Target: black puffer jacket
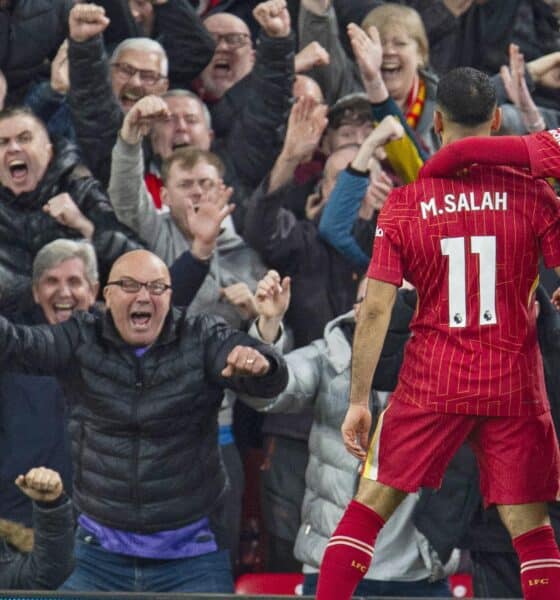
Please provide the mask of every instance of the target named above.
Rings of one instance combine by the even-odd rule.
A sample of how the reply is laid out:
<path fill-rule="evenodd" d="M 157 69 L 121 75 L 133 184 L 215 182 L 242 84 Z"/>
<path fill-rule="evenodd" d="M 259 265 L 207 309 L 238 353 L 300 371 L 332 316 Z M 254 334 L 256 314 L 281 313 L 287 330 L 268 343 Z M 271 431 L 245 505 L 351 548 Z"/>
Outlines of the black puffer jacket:
<path fill-rule="evenodd" d="M 42 210 L 44 204 L 55 195 L 66 192 L 70 195 L 81 211 L 95 226 L 93 242 L 100 265 L 101 280 L 115 259 L 125 252 L 140 247 L 133 233 L 117 220 L 107 197 L 100 185 L 80 163 L 76 146 L 66 141 L 61 141 L 54 147 L 54 156 L 44 176 L 35 190 L 15 196 L 8 188 L 0 185 L 0 311 L 11 312 L 14 302 L 21 311 L 20 300 L 29 295 L 32 266 L 35 255 L 46 244 L 58 238 L 80 238 L 81 234 L 77 231 L 62 225 Z"/>
<path fill-rule="evenodd" d="M 15 104 L 22 98 L 28 85 L 36 78 L 44 67 L 45 58 L 52 59 L 67 35 L 68 27 L 68 14 L 73 4 L 73 0 L 12 0 L 12 10 L 0 10 L 0 68 L 8 80 L 8 103 Z"/>
<path fill-rule="evenodd" d="M 78 509 L 106 526 L 143 533 L 178 528 L 212 513 L 222 501 L 226 483 L 218 446 L 218 413 L 225 387 L 256 396 L 273 397 L 283 390 L 287 382 L 287 369 L 283 360 L 267 345 L 261 344 L 246 334 L 230 328 L 220 318 L 211 316 L 188 317 L 174 308 L 168 315 L 162 332 L 154 344 L 140 358 L 120 337 L 109 314 L 101 316 L 82 313 L 57 326 L 28 327 L 14 326 L 0 317 L 0 363 L 38 374 L 56 374 L 68 390 L 67 398 L 74 398 L 71 414 L 71 428 L 74 475 L 73 499 Z M 237 344 L 255 347 L 271 361 L 271 369 L 266 376 L 225 378 L 221 374 L 228 354 Z"/>

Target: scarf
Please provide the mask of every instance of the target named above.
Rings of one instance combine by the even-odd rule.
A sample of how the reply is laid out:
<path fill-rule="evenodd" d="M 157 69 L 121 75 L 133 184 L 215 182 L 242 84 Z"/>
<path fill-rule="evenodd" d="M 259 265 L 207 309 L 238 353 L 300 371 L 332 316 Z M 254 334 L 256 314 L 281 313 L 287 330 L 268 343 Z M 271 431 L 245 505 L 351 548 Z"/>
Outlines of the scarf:
<path fill-rule="evenodd" d="M 407 123 L 412 129 L 416 129 L 424 107 L 426 96 L 426 86 L 423 80 L 419 76 L 411 89 L 406 103 L 407 107 L 406 119 Z"/>

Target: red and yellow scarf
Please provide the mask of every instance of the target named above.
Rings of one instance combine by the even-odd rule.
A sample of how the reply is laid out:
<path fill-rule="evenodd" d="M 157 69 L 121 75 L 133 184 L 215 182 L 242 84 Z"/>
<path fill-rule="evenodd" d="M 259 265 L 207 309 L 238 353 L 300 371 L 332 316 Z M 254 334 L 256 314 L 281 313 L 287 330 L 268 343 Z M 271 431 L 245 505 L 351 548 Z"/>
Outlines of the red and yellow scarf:
<path fill-rule="evenodd" d="M 416 129 L 424 107 L 426 96 L 426 86 L 423 80 L 418 76 L 408 96 L 406 106 L 407 106 L 406 119 L 407 123 L 412 129 Z"/>

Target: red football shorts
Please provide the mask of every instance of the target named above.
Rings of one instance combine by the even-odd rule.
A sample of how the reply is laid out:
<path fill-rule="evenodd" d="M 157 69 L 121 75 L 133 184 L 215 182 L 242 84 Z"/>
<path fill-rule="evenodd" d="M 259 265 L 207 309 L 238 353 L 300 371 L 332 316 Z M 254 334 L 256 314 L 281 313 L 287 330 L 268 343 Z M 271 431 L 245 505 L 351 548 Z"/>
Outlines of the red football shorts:
<path fill-rule="evenodd" d="M 485 504 L 518 504 L 556 500 L 560 489 L 560 453 L 550 411 L 537 416 L 513 417 L 492 417 L 429 412 L 419 407 L 393 400 L 381 415 L 369 448 L 361 476 L 407 492 L 415 492 L 421 487 L 440 488 L 447 465 L 463 442 L 468 442 L 476 456 L 480 472 L 480 485 Z"/>

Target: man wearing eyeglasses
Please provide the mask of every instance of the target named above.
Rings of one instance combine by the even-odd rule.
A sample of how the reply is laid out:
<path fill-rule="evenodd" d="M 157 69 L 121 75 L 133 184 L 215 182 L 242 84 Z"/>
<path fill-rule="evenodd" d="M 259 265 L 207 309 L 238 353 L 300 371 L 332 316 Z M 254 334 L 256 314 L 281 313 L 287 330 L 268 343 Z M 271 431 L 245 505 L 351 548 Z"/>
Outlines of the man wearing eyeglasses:
<path fill-rule="evenodd" d="M 94 4 L 77 3 L 69 13 L 69 66 L 70 88 L 68 98 L 77 138 L 83 151 L 85 160 L 96 176 L 104 185 L 108 181 L 110 169 L 110 152 L 124 115 L 137 100 L 149 94 L 159 95 L 168 89 L 170 72 L 169 61 L 173 61 L 174 75 L 187 85 L 202 69 L 211 57 L 214 44 L 187 0 L 170 0 L 157 6 L 157 29 L 165 28 L 165 45 L 170 51 L 169 58 L 162 44 L 148 37 L 125 39 L 114 51 L 109 61 L 105 55 L 102 34 L 109 24 L 104 8 Z"/>
<path fill-rule="evenodd" d="M 80 514 L 76 536 L 76 569 L 62 589 L 81 591 L 133 591 L 233 593 L 231 573 L 227 551 L 218 548 L 216 518 L 227 487 L 219 452 L 217 416 L 224 387 L 233 389 L 252 405 L 250 396 L 271 396 L 279 393 L 287 383 L 286 365 L 271 348 L 226 325 L 218 316 L 187 317 L 183 311 L 171 308 L 171 279 L 165 263 L 148 251 L 140 250 L 125 254 L 114 263 L 104 293 L 108 312 L 102 315 L 79 313 L 57 326 L 17 327 L 0 317 L 0 362 L 30 373 L 57 376 L 76 399 L 72 412 L 77 424 L 72 449 L 74 476 L 73 500 Z"/>

